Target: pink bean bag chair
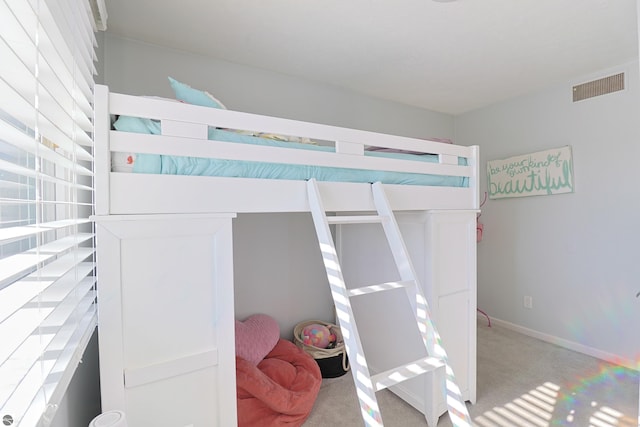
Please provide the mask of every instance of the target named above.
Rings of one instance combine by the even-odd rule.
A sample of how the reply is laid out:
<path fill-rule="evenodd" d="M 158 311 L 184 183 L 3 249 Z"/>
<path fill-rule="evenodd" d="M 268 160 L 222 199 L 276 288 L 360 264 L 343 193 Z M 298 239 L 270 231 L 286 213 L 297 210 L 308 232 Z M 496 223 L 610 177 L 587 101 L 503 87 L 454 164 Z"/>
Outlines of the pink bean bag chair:
<path fill-rule="evenodd" d="M 301 426 L 310 414 L 318 394 L 322 381 L 321 373 L 317 362 L 308 354 L 291 342 L 279 338 L 279 328 L 277 337 L 273 339 L 274 320 L 264 315 L 255 315 L 242 322 L 236 322 L 236 370 L 238 421 L 238 427 L 256 427 Z M 274 347 L 262 359 L 254 344 L 248 348 L 247 336 L 259 337 L 259 346 L 263 352 L 270 346 Z M 275 346 L 269 343 L 275 340 Z"/>

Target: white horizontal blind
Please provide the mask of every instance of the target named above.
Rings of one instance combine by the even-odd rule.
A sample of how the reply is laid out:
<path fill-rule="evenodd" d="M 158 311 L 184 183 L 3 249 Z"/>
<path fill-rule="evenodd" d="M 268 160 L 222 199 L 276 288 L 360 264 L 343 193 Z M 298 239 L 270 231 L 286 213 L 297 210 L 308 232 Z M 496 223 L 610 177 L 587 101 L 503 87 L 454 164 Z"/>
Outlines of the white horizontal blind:
<path fill-rule="evenodd" d="M 0 0 L 0 419 L 3 425 L 30 427 L 49 425 L 96 324 L 93 226 L 88 219 L 92 212 L 93 195 L 92 158 L 92 99 L 95 39 L 92 26 L 92 13 L 87 0 Z"/>

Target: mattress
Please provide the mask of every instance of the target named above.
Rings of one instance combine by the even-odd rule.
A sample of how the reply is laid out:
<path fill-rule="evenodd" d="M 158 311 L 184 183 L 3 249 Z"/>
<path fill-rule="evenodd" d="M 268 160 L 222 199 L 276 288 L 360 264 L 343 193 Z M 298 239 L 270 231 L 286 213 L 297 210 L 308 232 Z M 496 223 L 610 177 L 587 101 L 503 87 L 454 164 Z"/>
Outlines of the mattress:
<path fill-rule="evenodd" d="M 260 162 L 154 154 L 130 153 L 114 153 L 114 161 L 112 165 L 114 171 L 153 174 L 256 178 L 267 179 L 302 180 L 314 178 L 320 181 L 347 182 L 381 182 L 387 184 L 458 187 L 468 187 L 468 178 L 464 177 L 343 168 L 307 165 Z M 208 136 L 210 140 L 296 149 L 335 152 L 335 147 L 303 142 L 299 139 L 291 141 L 276 136 L 262 137 L 224 129 L 209 128 Z M 154 120 L 121 116 L 114 122 L 114 128 L 119 131 L 152 134 L 160 134 L 160 123 Z M 433 163 L 438 163 L 438 156 L 426 154 L 420 155 L 398 152 L 374 151 L 365 151 L 364 156 L 417 161 Z M 459 158 L 459 165 L 466 165 L 466 158 Z"/>

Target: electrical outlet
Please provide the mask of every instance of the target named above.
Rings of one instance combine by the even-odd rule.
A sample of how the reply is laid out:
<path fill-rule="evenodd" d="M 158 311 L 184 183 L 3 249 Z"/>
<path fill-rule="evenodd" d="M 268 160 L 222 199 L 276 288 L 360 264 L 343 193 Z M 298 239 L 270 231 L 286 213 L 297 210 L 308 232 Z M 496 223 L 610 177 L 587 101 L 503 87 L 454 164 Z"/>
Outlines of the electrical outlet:
<path fill-rule="evenodd" d="M 524 296 L 523 304 L 525 308 L 530 309 L 532 309 L 533 302 L 531 296 Z"/>

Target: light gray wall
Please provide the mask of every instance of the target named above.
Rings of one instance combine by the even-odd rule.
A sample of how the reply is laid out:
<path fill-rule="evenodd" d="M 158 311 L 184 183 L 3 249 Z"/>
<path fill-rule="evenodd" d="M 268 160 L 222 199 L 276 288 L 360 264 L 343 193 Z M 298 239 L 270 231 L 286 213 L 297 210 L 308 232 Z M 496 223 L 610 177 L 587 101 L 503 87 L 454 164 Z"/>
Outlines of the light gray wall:
<path fill-rule="evenodd" d="M 97 333 L 94 333 L 89 342 L 80 363 L 77 368 L 70 383 L 66 393 L 62 400 L 52 421 L 51 427 L 87 427 L 93 418 L 95 418 L 101 411 L 99 381 L 99 367 Z"/>
<path fill-rule="evenodd" d="M 330 86 L 263 70 L 238 65 L 108 35 L 105 39 L 104 81 L 112 91 L 140 95 L 153 95 L 173 97 L 166 76 L 171 76 L 192 86 L 210 92 L 230 109 L 367 130 L 425 138 L 430 137 L 451 138 L 453 134 L 453 120 L 452 116 L 367 97 Z M 241 215 L 234 222 L 234 261 L 236 317 L 242 320 L 253 313 L 266 313 L 278 319 L 283 337 L 291 337 L 295 323 L 311 319 L 332 321 L 335 317 L 318 246 L 313 224 L 309 214 L 274 215 Z"/>
<path fill-rule="evenodd" d="M 482 161 L 568 144 L 574 147 L 576 194 L 487 202 L 482 213 L 486 234 L 478 249 L 479 285 L 479 307 L 502 320 L 606 353 L 634 359 L 640 354 L 635 333 L 640 322 L 639 302 L 631 296 L 640 289 L 637 281 L 640 265 L 634 258 L 634 244 L 638 237 L 637 202 L 633 162 L 638 154 L 638 106 L 637 63 L 616 68 L 628 71 L 628 91 L 572 105 L 566 88 L 588 79 L 577 79 L 536 94 L 456 117 L 435 113 L 353 94 L 333 87 L 130 41 L 99 33 L 97 81 L 107 83 L 112 90 L 125 93 L 172 96 L 166 78 L 167 74 L 213 93 L 232 109 L 409 136 L 453 138 L 462 145 L 480 144 Z M 235 251 L 247 254 L 236 274 L 239 318 L 261 310 L 278 318 L 285 336 L 302 317 L 330 320 L 329 296 L 321 290 L 310 292 L 321 273 L 311 245 L 299 244 L 314 235 L 299 233 L 311 222 L 300 214 L 287 219 L 264 215 L 258 220 L 245 215 L 237 219 L 243 223 L 236 234 Z M 84 427 L 100 411 L 97 343 L 95 333 L 51 426 L 56 427 Z M 280 239 L 271 241 L 271 250 L 261 251 L 252 245 L 258 232 L 264 240 L 271 239 L 270 230 L 282 231 Z M 281 280 L 294 284 L 294 292 L 272 291 Z M 522 296 L 526 294 L 534 297 L 534 309 L 522 309 Z M 265 298 L 264 310 L 257 304 Z"/>
<path fill-rule="evenodd" d="M 233 239 L 234 251 L 234 290 L 236 318 L 242 320 L 255 313 L 265 313 L 277 319 L 283 337 L 289 339 L 293 338 L 293 329 L 298 322 L 314 319 L 333 322 L 335 318 L 332 301 L 311 215 L 304 213 L 286 214 L 240 214 L 234 221 Z"/>
<path fill-rule="evenodd" d="M 637 330 L 640 323 L 640 300 L 634 297 L 640 289 L 640 265 L 637 246 L 640 236 L 640 200 L 636 164 L 640 154 L 640 93 L 637 61 L 560 83 L 543 91 L 462 115 L 455 118 L 455 138 L 459 144 L 480 144 L 482 192 L 486 191 L 486 161 L 568 145 L 573 149 L 575 192 L 571 194 L 487 200 L 480 219 L 485 224 L 483 241 L 478 245 L 478 307 L 496 318 L 588 351 L 606 358 L 622 357 L 629 361 L 637 360 L 640 352 Z M 626 72 L 626 90 L 573 103 L 571 86 L 619 72 Z M 525 295 L 533 296 L 533 309 L 525 309 L 522 302 Z"/>
<path fill-rule="evenodd" d="M 210 92 L 230 109 L 287 118 L 421 138 L 437 137 L 450 139 L 453 135 L 453 116 L 364 96 L 335 87 L 268 71 L 216 60 L 192 54 L 151 45 L 107 34 L 105 38 L 105 53 L 104 80 L 111 91 L 137 95 L 152 95 L 173 97 L 167 78 L 171 76 L 194 87 Z"/>
<path fill-rule="evenodd" d="M 145 95 L 173 96 L 165 77 L 169 75 L 214 94 L 231 109 L 417 137 L 452 137 L 457 144 L 481 146 L 481 162 L 566 145 L 573 146 L 576 189 L 575 194 L 490 201 L 484 207 L 485 239 L 479 244 L 479 307 L 497 319 L 601 357 L 635 359 L 640 352 L 637 343 L 629 335 L 640 319 L 636 295 L 640 263 L 635 262 L 633 246 L 640 224 L 635 220 L 637 204 L 632 161 L 638 153 L 638 68 L 636 62 L 561 83 L 544 91 L 455 117 L 365 97 L 330 86 L 107 35 L 104 41 L 104 80 L 112 91 Z M 241 317 L 260 310 L 279 318 L 285 336 L 297 320 L 330 316 L 326 295 L 311 293 L 318 273 L 315 256 L 305 249 L 313 234 L 299 235 L 306 218 L 296 217 L 283 223 L 281 218 L 264 216 L 238 219 L 245 224 L 235 230 L 237 315 Z M 627 73 L 627 90 L 574 104 L 570 101 L 572 85 L 622 70 Z M 250 249 L 257 230 L 279 230 L 281 241 L 264 236 L 265 250 Z M 297 289 L 293 295 L 269 291 L 283 281 Z M 522 303 L 523 295 L 533 296 L 533 309 L 525 310 Z M 258 295 L 250 293 L 257 285 L 264 288 Z M 483 170 L 481 182 L 484 187 L 486 178 Z"/>
<path fill-rule="evenodd" d="M 104 41 L 105 33 L 100 31 L 95 33 L 97 42 L 96 53 L 97 61 L 95 61 L 96 73 L 94 77 L 95 83 L 104 84 Z"/>

